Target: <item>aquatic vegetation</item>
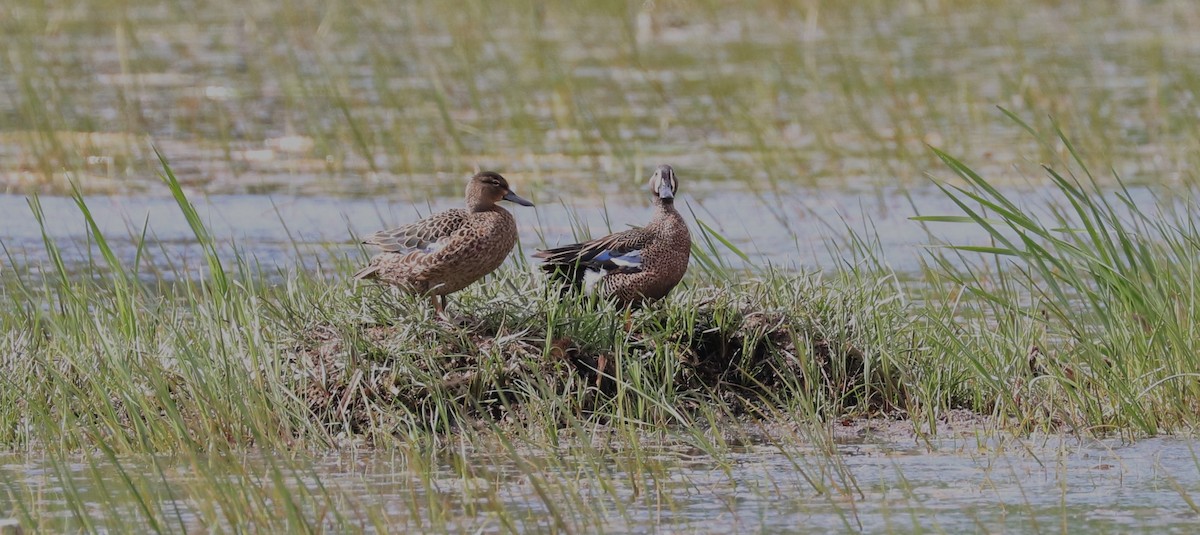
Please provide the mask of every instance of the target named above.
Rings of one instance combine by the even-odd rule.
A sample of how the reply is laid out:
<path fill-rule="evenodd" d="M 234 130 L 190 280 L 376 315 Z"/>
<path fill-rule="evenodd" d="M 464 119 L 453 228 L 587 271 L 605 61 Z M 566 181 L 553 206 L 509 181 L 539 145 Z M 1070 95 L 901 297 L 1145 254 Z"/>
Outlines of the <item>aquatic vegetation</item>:
<path fill-rule="evenodd" d="M 463 418 L 532 419 L 553 430 L 567 416 L 659 426 L 685 424 L 718 412 L 729 416 L 804 405 L 819 415 L 882 414 L 904 404 L 902 371 L 919 359 L 919 343 L 898 287 L 889 284 L 829 285 L 816 276 L 775 273 L 721 289 L 697 284 L 671 300 L 637 313 L 632 332 L 621 329 L 619 308 L 582 306 L 582 297 L 564 298 L 532 273 L 509 269 L 460 293 L 461 325 L 435 321 L 412 295 L 356 285 L 346 276 L 327 279 L 305 272 L 290 273 L 282 284 L 271 284 L 242 257 L 220 258 L 216 249 L 206 249 L 206 277 L 172 286 L 150 286 L 111 252 L 102 233 L 93 228 L 92 236 L 104 260 L 81 273 L 29 274 L 9 281 L 11 303 L 4 316 L 16 355 L 7 378 L 19 392 L 38 391 L 39 411 L 15 411 L 0 429 L 0 442 L 47 447 L 30 414 L 41 414 L 48 426 L 65 414 L 102 427 L 111 446 L 119 451 L 310 444 L 331 446 L 344 436 L 365 436 L 385 444 L 395 437 L 453 432 L 471 424 Z M 168 166 L 163 175 L 202 244 L 211 238 Z M 69 449 L 89 443 L 91 436 L 83 425 L 75 432 L 57 431 L 56 443 Z M 85 198 L 77 196 L 79 210 L 88 215 Z M 34 196 L 31 206 L 39 219 L 44 217 Z"/>
<path fill-rule="evenodd" d="M 25 225 L 42 243 L 8 243 L 0 277 L 0 445 L 13 453 L 0 459 L 0 534 L 16 524 L 29 531 L 500 531 L 795 530 L 923 531 L 1088 529 L 1125 532 L 1194 522 L 1200 465 L 1186 436 L 1198 425 L 1193 182 L 1198 158 L 1193 35 L 1200 13 L 1194 1 L 1110 2 L 1093 10 L 1062 2 L 591 2 L 331 3 L 209 0 L 187 5 L 90 0 L 71 3 L 6 3 L 0 9 L 6 54 L 0 55 L 0 185 L 29 196 L 30 216 L 6 212 L 5 225 Z M 365 256 L 341 243 L 284 243 L 290 257 L 324 246 L 320 259 L 289 270 L 243 242 L 227 244 L 193 199 L 212 193 L 387 196 L 404 205 L 462 195 L 459 178 L 477 167 L 500 168 L 542 198 L 625 200 L 644 197 L 642 170 L 663 160 L 689 171 L 690 271 L 670 296 L 633 314 L 629 330 L 619 307 L 558 296 L 519 258 L 454 296 L 455 322 L 438 322 L 419 299 L 348 280 Z M 934 248 L 886 251 L 871 216 L 834 223 L 813 216 L 831 187 L 855 196 L 909 200 Z M 179 256 L 147 218 L 117 237 L 92 211 L 98 195 L 113 192 L 171 196 L 197 245 Z M 735 235 L 712 199 L 734 199 L 781 231 L 767 244 Z M 532 248 L 615 231 L 605 207 L 605 230 L 538 227 Z M 954 210 L 931 209 L 913 191 L 932 174 Z M 792 269 L 822 247 L 837 261 L 822 272 Z M 52 227 L 78 215 L 79 240 L 58 239 Z M 897 253 L 919 258 L 921 269 L 893 271 Z M 757 249 L 773 251 L 795 263 L 767 267 Z M 70 196 L 67 210 L 34 194 Z M 971 229 L 941 241 L 942 228 Z"/>
<path fill-rule="evenodd" d="M 567 445 L 589 464 L 607 457 L 607 447 L 590 443 L 597 435 L 630 452 L 638 470 L 666 479 L 666 468 L 646 465 L 645 440 L 682 441 L 721 457 L 728 441 L 745 441 L 739 421 L 788 422 L 797 416 L 811 423 L 851 414 L 887 414 L 900 409 L 903 374 L 914 356 L 912 325 L 893 284 L 830 284 L 815 275 L 773 274 L 722 289 L 697 285 L 637 314 L 632 332 L 620 328 L 621 311 L 612 306 L 587 307 L 578 299 L 564 299 L 531 272 L 507 269 L 455 297 L 469 317 L 462 325 L 437 321 L 417 297 L 352 284 L 347 275 L 354 260 L 345 258 L 332 279 L 300 270 L 274 284 L 242 254 L 223 258 L 169 166 L 161 174 L 204 249 L 202 277 L 140 278 L 137 265 L 123 263 L 95 224 L 89 234 L 99 254 L 79 271 L 69 272 L 52 237 L 45 240 L 54 271 L 17 273 L 5 280 L 6 306 L 0 308 L 7 344 L 0 381 L 0 442 L 17 451 L 41 451 L 58 481 L 76 481 L 76 457 L 88 467 L 83 480 L 116 483 L 64 488 L 68 504 L 103 503 L 103 517 L 76 508 L 64 524 L 39 497 L 41 487 L 0 479 L 22 525 L 47 529 L 150 529 L 252 525 L 278 529 L 357 529 L 396 521 L 392 510 L 356 510 L 351 498 L 323 486 L 313 468 L 266 454 L 374 446 L 397 452 L 419 477 L 430 478 L 447 462 L 459 463 L 466 482 L 482 467 L 453 455 L 461 447 L 500 457 L 537 486 L 539 504 L 569 509 L 552 514 L 555 525 L 583 528 L 608 521 L 580 489 L 554 475 L 567 461 L 529 466 L 527 448 L 550 452 Z M 410 525 L 452 529 L 440 504 L 413 501 Z M 405 485 L 412 500 L 434 495 L 443 482 L 420 480 Z M 543 525 L 544 514 L 503 512 L 503 523 Z M 170 496 L 187 488 L 186 514 Z M 91 222 L 85 197 L 76 191 L 77 208 Z M 35 195 L 30 210 L 40 222 L 46 218 Z M 203 474 L 199 479 L 178 479 L 179 470 Z M 697 249 L 697 258 L 710 258 L 722 251 Z"/>
<path fill-rule="evenodd" d="M 10 191 L 67 192 L 71 175 L 89 192 L 154 191 L 157 162 L 145 144 L 147 137 L 169 153 L 184 183 L 208 192 L 380 194 L 403 188 L 417 198 L 458 193 L 439 173 L 461 176 L 476 166 L 532 175 L 571 197 L 600 194 L 595 175 L 634 177 L 647 166 L 666 160 L 700 180 L 722 182 L 769 196 L 795 186 L 864 187 L 920 184 L 938 161 L 924 146 L 935 145 L 985 168 L 992 180 L 1014 183 L 1059 150 L 1020 137 L 993 108 L 999 103 L 1031 118 L 1052 115 L 1080 136 L 1081 148 L 1136 182 L 1194 182 L 1199 134 L 1189 106 L 1200 71 L 1185 41 L 1200 17 L 1189 0 L 1131 4 L 1107 1 L 1112 11 L 1033 1 L 986 0 L 965 8 L 944 2 L 728 1 L 684 2 L 607 1 L 595 6 L 471 0 L 453 9 L 431 1 L 398 7 L 381 3 L 332 6 L 305 0 L 290 4 L 206 0 L 196 6 L 202 17 L 137 1 L 89 0 L 76 5 L 13 6 L 4 10 L 5 44 L 2 110 L 0 181 Z M 1079 29 L 1064 43 L 1063 28 Z"/>
<path fill-rule="evenodd" d="M 378 506 L 356 511 L 356 498 L 322 485 L 314 468 L 261 454 L 375 447 L 397 454 L 417 479 L 404 485 L 410 500 L 433 496 L 447 483 L 433 476 L 449 464 L 459 470 L 457 510 L 470 510 L 475 495 L 506 524 L 577 529 L 606 525 L 618 492 L 600 500 L 559 475 L 625 451 L 629 469 L 661 481 L 671 478 L 669 465 L 655 464 L 655 441 L 695 449 L 718 464 L 745 443 L 784 453 L 796 474 L 819 473 L 794 483 L 817 495 L 843 498 L 858 485 L 831 448 L 834 430 L 861 418 L 905 419 L 931 445 L 949 430 L 957 413 L 986 414 L 987 437 L 1033 430 L 1136 436 L 1187 429 L 1196 424 L 1188 378 L 1198 375 L 1194 363 L 1181 355 L 1167 367 L 1161 357 L 1190 342 L 1182 308 L 1154 306 L 1156 298 L 1179 304 L 1194 227 L 1168 224 L 1145 208 L 1130 221 L 1105 206 L 1106 192 L 1089 191 L 1056 170 L 1064 200 L 1080 209 L 1042 224 L 1039 215 L 1020 210 L 964 163 L 939 153 L 966 184 L 945 186 L 967 215 L 921 216 L 926 224 L 975 224 L 988 229 L 995 245 L 954 244 L 933 256 L 924 286 L 913 287 L 872 268 L 820 274 L 753 273 L 695 274 L 673 297 L 639 311 L 627 332 L 617 306 L 564 297 L 529 270 L 506 268 L 455 296 L 466 315 L 458 324 L 438 321 L 417 297 L 350 284 L 351 258 L 344 258 L 333 278 L 299 270 L 272 284 L 241 254 L 228 258 L 207 247 L 202 278 L 146 279 L 116 256 L 95 225 L 90 234 L 98 256 L 80 272 L 68 272 L 53 239 L 45 240 L 54 270 L 5 278 L 5 358 L 0 379 L 0 441 L 13 449 L 41 451 L 60 481 L 79 479 L 72 460 L 82 455 L 90 477 L 122 481 L 98 495 L 67 486 L 67 503 L 105 503 L 104 526 L 155 530 L 167 526 L 232 526 L 357 529 L 396 521 L 396 511 Z M 551 516 L 505 507 L 479 456 L 491 456 L 534 484 L 536 500 Z M 92 513 L 76 510 L 67 525 L 53 519 L 25 485 L 0 480 L 23 526 L 91 526 Z M 413 500 L 406 525 L 456 530 L 446 505 Z M 165 161 L 163 179 L 203 245 L 212 238 Z M 720 236 L 703 236 L 694 245 L 697 260 L 735 253 Z M 161 493 L 192 488 L 186 521 Z M 239 477 L 178 481 L 171 466 Z M 1012 263 L 972 264 L 975 254 L 1000 255 Z M 1101 322 L 1106 314 L 1128 314 L 1134 321 Z M 674 500 L 666 487 L 643 499 Z M 90 222 L 86 199 L 76 192 L 77 207 Z M 35 196 L 30 203 L 34 218 L 46 218 Z M 837 507 L 849 527 L 862 519 Z M 1153 269 L 1170 277 L 1134 277 Z"/>
<path fill-rule="evenodd" d="M 994 334 L 973 333 L 986 341 L 979 350 L 971 353 L 979 370 L 1005 370 L 990 377 L 1003 383 L 990 386 L 1002 400 L 998 406 L 1031 422 L 1039 420 L 1032 412 L 1081 432 L 1155 433 L 1191 427 L 1200 363 L 1195 328 L 1200 313 L 1194 281 L 1200 270 L 1195 253 L 1200 234 L 1192 215 L 1196 208 L 1192 197 L 1154 196 L 1140 199 L 1117 175 L 1109 179 L 1119 185 L 1111 190 L 1101 185 L 1069 138 L 1057 127 L 1044 136 L 1008 111 L 1004 112 L 1040 140 L 1060 141 L 1069 156 L 1044 169 L 1056 187 L 1057 196 L 1043 214 L 1025 208 L 962 162 L 939 150 L 937 154 L 965 184 L 941 186 L 960 207 L 965 215 L 917 217 L 921 221 L 969 224 L 986 230 L 990 244 L 953 244 L 956 255 L 979 254 L 995 258 L 992 262 L 951 262 L 945 254 L 932 257 L 941 276 L 972 295 L 963 304 L 1001 326 Z"/>

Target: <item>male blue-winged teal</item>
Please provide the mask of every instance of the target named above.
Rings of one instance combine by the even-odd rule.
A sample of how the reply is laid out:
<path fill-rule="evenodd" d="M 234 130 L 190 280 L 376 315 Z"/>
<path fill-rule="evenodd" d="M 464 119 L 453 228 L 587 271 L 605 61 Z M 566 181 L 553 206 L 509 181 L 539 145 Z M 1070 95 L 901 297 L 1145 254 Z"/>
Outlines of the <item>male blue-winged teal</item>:
<path fill-rule="evenodd" d="M 582 288 L 627 306 L 639 306 L 645 302 L 665 297 L 680 281 L 686 272 L 690 256 L 690 234 L 684 219 L 674 206 L 674 198 L 679 184 L 670 165 L 660 165 L 650 179 L 649 184 L 656 210 L 648 225 L 580 243 L 539 251 L 534 256 L 545 261 L 541 268 L 554 279 L 576 289 Z"/>
<path fill-rule="evenodd" d="M 353 275 L 358 280 L 373 279 L 396 286 L 412 294 L 429 296 L 437 313 L 443 315 L 447 295 L 463 288 L 499 267 L 516 244 L 517 230 L 513 216 L 497 204 L 501 199 L 532 207 L 532 202 L 515 195 L 504 177 L 494 172 L 481 172 L 473 176 L 466 189 L 466 208 L 448 210 L 400 227 L 375 233 L 365 238 L 363 243 L 380 248 L 383 252 L 372 258 L 370 264 Z"/>

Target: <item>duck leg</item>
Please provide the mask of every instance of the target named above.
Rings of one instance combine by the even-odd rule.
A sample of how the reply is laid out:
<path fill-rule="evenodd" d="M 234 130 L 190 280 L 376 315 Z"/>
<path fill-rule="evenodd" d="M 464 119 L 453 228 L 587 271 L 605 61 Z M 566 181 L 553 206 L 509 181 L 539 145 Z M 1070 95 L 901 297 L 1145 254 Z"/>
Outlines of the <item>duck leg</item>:
<path fill-rule="evenodd" d="M 600 354 L 597 358 L 597 364 L 596 368 L 597 372 L 595 380 L 595 385 L 598 389 L 602 386 L 603 380 L 607 372 L 608 363 L 606 354 Z"/>
<path fill-rule="evenodd" d="M 431 296 L 431 300 L 438 320 L 447 324 L 463 326 L 467 324 L 469 318 L 465 316 L 460 315 L 452 317 L 447 314 L 446 309 L 449 300 L 445 294 L 440 296 Z"/>

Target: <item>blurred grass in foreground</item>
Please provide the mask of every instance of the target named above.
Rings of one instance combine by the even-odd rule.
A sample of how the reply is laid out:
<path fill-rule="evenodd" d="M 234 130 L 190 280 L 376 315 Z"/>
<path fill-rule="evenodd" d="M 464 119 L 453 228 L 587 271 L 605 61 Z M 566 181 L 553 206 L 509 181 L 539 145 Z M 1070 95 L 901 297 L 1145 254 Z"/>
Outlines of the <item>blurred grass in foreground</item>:
<path fill-rule="evenodd" d="M 181 182 L 208 192 L 270 192 L 458 196 L 456 178 L 478 166 L 513 173 L 525 182 L 578 198 L 638 190 L 639 180 L 610 186 L 596 176 L 627 177 L 667 160 L 705 181 L 733 182 L 758 192 L 780 192 L 795 184 L 850 188 L 919 183 L 938 160 L 923 148 L 929 143 L 966 158 L 1000 184 L 1040 174 L 1031 162 L 1061 155 L 1062 145 L 1040 146 L 1014 134 L 992 110 L 996 103 L 1033 118 L 1052 114 L 1068 130 L 1088 133 L 1079 146 L 1135 183 L 1192 183 L 1199 153 L 1192 91 L 1200 77 L 1193 53 L 1200 9 L 1191 1 L 1129 2 L 1102 0 L 1090 8 L 1044 1 L 748 2 L 610 1 L 559 5 L 540 1 L 349 3 L 214 0 L 185 4 L 116 0 L 92 0 L 68 4 L 20 3 L 0 7 L 6 53 L 0 55 L 0 118 L 0 183 L 10 191 L 69 193 L 68 174 L 87 192 L 154 190 L 156 163 L 147 141 L 169 153 Z"/>

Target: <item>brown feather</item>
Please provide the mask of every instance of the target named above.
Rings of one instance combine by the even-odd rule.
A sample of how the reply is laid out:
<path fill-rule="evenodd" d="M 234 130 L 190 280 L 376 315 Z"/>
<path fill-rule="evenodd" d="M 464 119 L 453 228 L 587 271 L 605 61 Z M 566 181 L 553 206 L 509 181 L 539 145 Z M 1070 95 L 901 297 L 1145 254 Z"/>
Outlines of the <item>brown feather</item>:
<path fill-rule="evenodd" d="M 362 243 L 378 247 L 384 252 L 405 252 L 418 249 L 423 249 L 432 243 L 449 236 L 462 227 L 469 219 L 469 213 L 464 209 L 450 209 L 430 216 L 424 219 L 395 228 L 377 232 L 365 237 Z"/>
<path fill-rule="evenodd" d="M 651 189 L 655 194 L 655 215 L 647 226 L 620 232 L 584 242 L 539 251 L 533 256 L 543 260 L 542 270 L 548 273 L 551 278 L 563 284 L 564 290 L 581 289 L 588 270 L 603 273 L 598 291 L 605 297 L 626 305 L 639 306 L 642 302 L 663 298 L 679 283 L 686 271 L 690 256 L 690 233 L 681 215 L 674 207 L 673 200 L 677 184 L 673 170 L 668 166 L 660 166 L 651 180 Z M 610 259 L 640 249 L 641 264 L 637 266 L 615 265 Z M 597 260 L 604 251 L 609 251 L 608 260 Z M 665 187 L 670 192 L 662 192 Z"/>
<path fill-rule="evenodd" d="M 368 265 L 353 275 L 357 279 L 371 279 L 396 286 L 408 292 L 421 295 L 442 296 L 460 290 L 498 268 L 516 244 L 517 235 L 515 220 L 508 211 L 495 204 L 505 196 L 514 197 L 505 179 L 496 173 L 485 172 L 475 175 L 467 189 L 467 209 L 453 209 L 438 213 L 419 221 L 373 234 L 365 238 L 363 243 L 379 247 L 383 252 L 373 257 Z"/>

